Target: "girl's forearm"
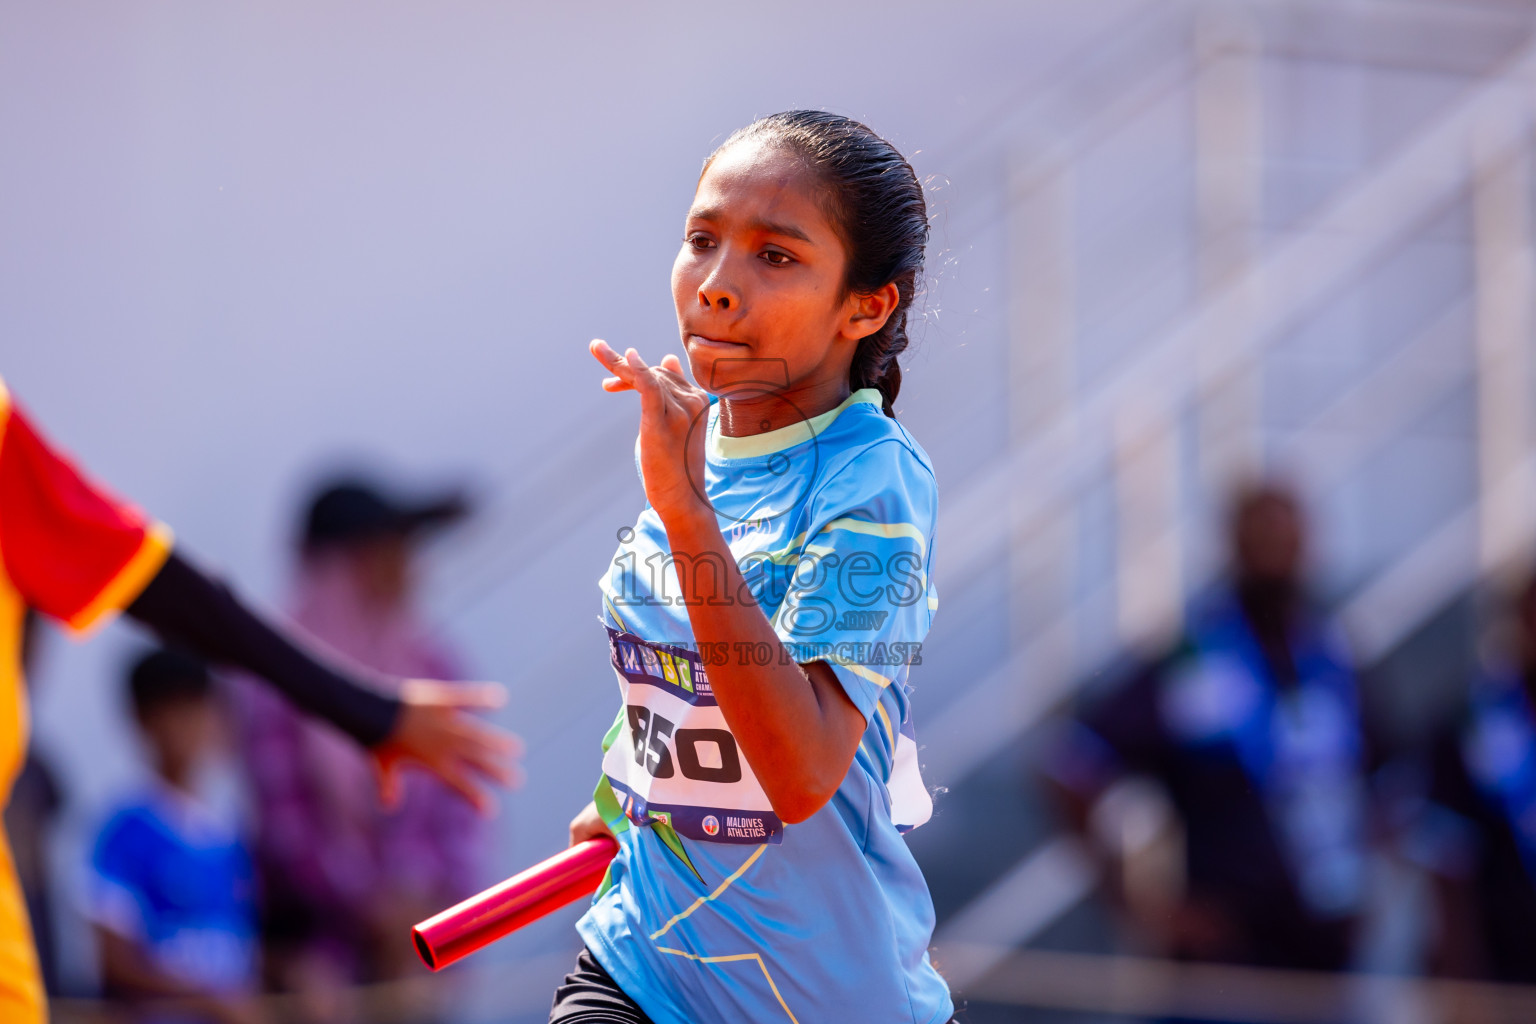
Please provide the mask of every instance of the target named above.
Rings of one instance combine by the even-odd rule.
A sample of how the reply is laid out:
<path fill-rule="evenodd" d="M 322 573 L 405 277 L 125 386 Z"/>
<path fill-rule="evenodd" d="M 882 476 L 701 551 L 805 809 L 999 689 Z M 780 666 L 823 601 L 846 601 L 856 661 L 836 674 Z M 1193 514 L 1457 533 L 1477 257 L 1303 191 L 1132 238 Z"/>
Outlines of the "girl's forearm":
<path fill-rule="evenodd" d="M 825 663 L 814 662 L 805 667 L 778 657 L 765 667 L 750 659 L 730 657 L 709 667 L 710 682 L 721 712 L 779 817 L 790 824 L 806 819 L 830 799 L 848 770 L 864 728 L 865 721 Z M 743 594 L 743 579 L 711 509 L 671 517 L 666 523 L 669 545 L 680 570 L 677 574 L 696 642 L 736 652 L 740 643 L 782 645 L 766 616 L 756 603 L 718 602 L 718 594 Z M 725 574 L 723 579 L 714 579 L 716 567 Z"/>

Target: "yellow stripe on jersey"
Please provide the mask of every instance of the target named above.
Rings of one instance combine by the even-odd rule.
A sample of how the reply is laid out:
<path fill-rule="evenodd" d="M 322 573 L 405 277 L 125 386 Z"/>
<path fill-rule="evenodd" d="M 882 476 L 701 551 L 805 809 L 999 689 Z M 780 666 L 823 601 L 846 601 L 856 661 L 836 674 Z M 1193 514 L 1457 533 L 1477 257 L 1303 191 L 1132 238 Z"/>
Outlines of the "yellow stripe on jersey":
<path fill-rule="evenodd" d="M 822 656 L 826 660 L 834 663 L 875 684 L 883 689 L 889 687 L 894 680 L 863 665 L 849 659 L 841 658 L 834 652 L 825 652 Z"/>
<path fill-rule="evenodd" d="M 817 537 L 821 537 L 828 530 L 839 529 L 890 539 L 905 537 L 915 540 L 921 553 L 926 558 L 925 539 L 917 527 L 909 523 L 886 524 L 846 518 L 831 521 Z M 826 543 L 813 543 L 804 547 L 805 554 L 823 558 L 836 553 L 837 549 L 834 545 Z M 928 585 L 925 569 L 918 568 L 916 575 L 921 586 L 926 592 Z"/>
<path fill-rule="evenodd" d="M 674 926 L 691 915 L 695 911 L 707 902 L 713 901 L 718 897 L 746 872 L 749 867 L 769 848 L 765 844 L 760 846 L 746 861 L 715 890 L 707 896 L 699 898 L 685 910 L 672 917 L 665 926 L 649 936 L 653 941 L 658 939 Z"/>
<path fill-rule="evenodd" d="M 780 1005 L 793 1024 L 799 1024 L 794 1014 L 790 1011 L 760 954 L 750 953 L 719 956 L 702 956 L 675 949 L 657 946 L 658 952 L 678 956 L 704 964 L 713 964 L 753 960 L 757 963 Z"/>
<path fill-rule="evenodd" d="M 890 539 L 905 537 L 914 540 L 922 553 L 926 556 L 926 537 L 916 525 L 904 522 L 894 523 L 883 523 L 847 517 L 842 517 L 831 521 L 824 527 L 824 531 L 841 530 Z"/>
<path fill-rule="evenodd" d="M 926 557 L 926 538 L 914 523 L 880 523 L 848 517 L 842 517 L 831 521 L 824 526 L 818 537 L 830 530 L 841 530 L 890 539 L 905 537 L 915 541 L 920 553 Z M 815 554 L 823 557 L 836 551 L 835 547 L 828 544 L 811 544 L 802 550 L 800 546 L 805 540 L 806 534 L 802 532 L 779 549 L 765 552 L 754 552 L 744 558 L 755 558 L 775 563 L 788 563 L 797 561 L 806 554 Z"/>
<path fill-rule="evenodd" d="M 798 561 L 802 554 L 800 548 L 806 537 L 806 533 L 802 532 L 786 542 L 784 547 L 771 551 L 756 551 L 745 554 L 738 559 L 738 563 L 749 560 L 767 561 L 773 563 L 789 563 Z"/>
<path fill-rule="evenodd" d="M 603 593 L 603 600 L 605 605 L 622 632 L 629 632 L 628 627 L 609 599 L 606 593 Z"/>
<path fill-rule="evenodd" d="M 136 598 L 162 568 L 170 553 L 173 543 L 173 535 L 165 524 L 155 523 L 147 531 L 139 549 L 88 605 L 69 619 L 66 624 L 77 634 L 84 634 L 108 620 L 112 614 L 121 610 Z"/>
<path fill-rule="evenodd" d="M 881 405 L 884 399 L 878 389 L 866 388 L 852 392 L 842 403 L 828 411 L 764 433 L 737 437 L 726 436 L 718 432 L 718 426 L 706 435 L 706 448 L 717 458 L 732 459 L 760 457 L 789 448 L 814 438 L 823 432 L 850 406 L 861 403 Z"/>

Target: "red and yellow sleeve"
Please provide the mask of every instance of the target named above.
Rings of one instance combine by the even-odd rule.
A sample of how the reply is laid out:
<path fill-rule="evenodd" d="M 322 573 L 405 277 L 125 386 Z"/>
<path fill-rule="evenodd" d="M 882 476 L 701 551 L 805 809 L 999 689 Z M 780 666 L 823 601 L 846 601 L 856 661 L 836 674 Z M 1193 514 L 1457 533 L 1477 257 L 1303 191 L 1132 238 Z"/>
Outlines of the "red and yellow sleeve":
<path fill-rule="evenodd" d="M 0 566 L 25 603 L 83 633 L 131 603 L 159 571 L 171 549 L 171 532 L 81 473 L 67 457 L 50 446 L 12 402 L 0 383 Z"/>

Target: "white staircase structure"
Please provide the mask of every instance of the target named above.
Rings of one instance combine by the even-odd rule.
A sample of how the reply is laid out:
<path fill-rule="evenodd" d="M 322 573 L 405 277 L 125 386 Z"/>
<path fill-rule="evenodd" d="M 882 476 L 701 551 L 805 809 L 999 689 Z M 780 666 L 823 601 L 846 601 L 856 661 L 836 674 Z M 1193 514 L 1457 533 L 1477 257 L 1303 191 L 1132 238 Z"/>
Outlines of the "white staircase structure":
<path fill-rule="evenodd" d="M 1478 580 L 1505 578 L 1527 567 L 1536 535 L 1536 339 L 1533 330 L 1532 148 L 1536 143 L 1536 41 L 1506 36 L 1507 48 L 1467 46 L 1455 34 L 1477 10 L 1439 5 L 1351 5 L 1359 36 L 1319 40 L 1287 4 L 1164 7 L 1165 19 L 1186 29 L 1181 42 L 1064 134 L 1014 153 L 1006 201 L 1013 324 L 1009 392 L 1016 401 L 1007 448 L 942 500 L 937 585 L 950 610 L 977 590 L 1008 600 L 1007 646 L 977 659 L 968 686 L 949 675 L 943 707 L 920 703 L 926 777 L 951 788 L 1022 738 L 1119 650 L 1152 642 L 1178 624 L 1181 607 L 1219 568 L 1221 498 L 1234 482 L 1262 473 L 1294 479 L 1333 538 L 1325 580 L 1364 661 L 1378 658 Z M 1075 842 L 1049 837 L 942 927 L 938 943 L 1001 949 L 1026 940 L 1092 888 L 1092 874 Z M 1412 123 L 1327 188 L 1308 188 L 1306 131 L 1290 154 L 1275 117 L 1328 116 L 1327 84 L 1350 80 L 1375 95 L 1382 119 Z M 1092 292 L 1117 275 L 1127 312 L 1094 310 Z M 993 961 L 952 957 L 946 968 L 961 989 Z M 1403 48 L 1394 59 L 1363 41 L 1385 36 Z M 1143 207 L 1183 199 L 1172 218 Z M 1433 79 L 1418 102 L 1404 82 Z M 1473 66 L 1446 71 L 1457 46 Z M 1369 102 L 1352 130 L 1371 135 Z"/>

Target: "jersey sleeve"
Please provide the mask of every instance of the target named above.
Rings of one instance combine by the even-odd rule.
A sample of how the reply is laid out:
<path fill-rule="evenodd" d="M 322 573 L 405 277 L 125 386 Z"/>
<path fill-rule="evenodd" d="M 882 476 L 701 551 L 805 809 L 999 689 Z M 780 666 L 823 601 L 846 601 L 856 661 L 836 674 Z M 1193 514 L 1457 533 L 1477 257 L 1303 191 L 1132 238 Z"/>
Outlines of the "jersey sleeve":
<path fill-rule="evenodd" d="M 811 500 L 812 522 L 773 625 L 778 636 L 797 662 L 823 661 L 830 666 L 851 699 L 868 721 L 890 687 L 904 687 L 912 664 L 917 663 L 938 602 L 931 578 L 937 493 L 931 470 L 901 443 L 888 440 L 865 451 L 832 476 Z"/>
<path fill-rule="evenodd" d="M 14 406 L 5 418 L 0 444 L 0 553 L 5 573 L 26 604 L 82 632 L 131 603 L 164 563 L 171 546 L 171 532 L 84 475 L 71 461 L 47 442 Z"/>

